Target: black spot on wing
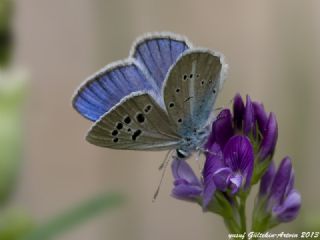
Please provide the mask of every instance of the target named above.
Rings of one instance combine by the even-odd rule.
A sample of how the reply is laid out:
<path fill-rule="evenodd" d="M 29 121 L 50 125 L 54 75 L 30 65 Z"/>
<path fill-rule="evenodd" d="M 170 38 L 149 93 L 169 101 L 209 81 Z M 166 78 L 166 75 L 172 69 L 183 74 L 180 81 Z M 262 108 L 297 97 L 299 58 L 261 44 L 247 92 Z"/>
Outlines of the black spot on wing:
<path fill-rule="evenodd" d="M 151 105 L 147 105 L 144 109 L 144 110 L 145 113 L 149 113 L 151 111 L 152 107 Z"/>
<path fill-rule="evenodd" d="M 116 126 L 117 129 L 120 130 L 123 128 L 123 124 L 120 122 L 118 122 Z"/>
<path fill-rule="evenodd" d="M 136 116 L 136 120 L 140 123 L 143 123 L 145 121 L 145 117 L 144 116 L 142 113 L 138 113 Z"/>
<path fill-rule="evenodd" d="M 132 136 L 132 140 L 135 141 L 142 133 L 143 132 L 139 129 L 135 131 Z"/>
<path fill-rule="evenodd" d="M 123 121 L 127 124 L 130 124 L 131 122 L 131 118 L 128 116 L 126 116 Z"/>

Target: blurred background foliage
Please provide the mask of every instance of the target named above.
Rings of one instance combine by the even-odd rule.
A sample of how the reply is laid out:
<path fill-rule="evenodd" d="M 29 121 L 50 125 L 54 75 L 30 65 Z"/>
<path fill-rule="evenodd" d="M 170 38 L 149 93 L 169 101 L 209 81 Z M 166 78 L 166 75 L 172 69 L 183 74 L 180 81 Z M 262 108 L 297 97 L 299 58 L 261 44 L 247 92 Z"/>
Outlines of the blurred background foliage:
<path fill-rule="evenodd" d="M 12 44 L 13 46 L 12 37 L 11 16 L 12 16 L 13 8 L 12 0 L 1 0 L 0 3 L 0 66 L 2 67 L 8 64 L 9 60 L 11 56 Z"/>
<path fill-rule="evenodd" d="M 121 151 L 97 148 L 85 142 L 84 135 L 90 124 L 71 108 L 70 100 L 75 88 L 88 76 L 108 63 L 126 57 L 132 43 L 137 36 L 150 31 L 171 31 L 186 35 L 196 45 L 218 50 L 224 53 L 230 66 L 228 78 L 216 106 L 225 106 L 236 92 L 249 95 L 255 100 L 261 100 L 268 111 L 276 112 L 279 125 L 279 139 L 276 157 L 278 163 L 284 155 L 291 154 L 296 172 L 296 186 L 301 191 L 303 202 L 301 214 L 295 222 L 273 229 L 279 232 L 320 231 L 320 196 L 317 177 L 319 173 L 319 142 L 320 130 L 317 126 L 320 120 L 319 104 L 320 74 L 320 2 L 316 0 L 305 1 L 295 0 L 230 1 L 210 0 L 165 0 L 161 1 L 153 0 L 118 1 L 114 0 L 27 0 L 0 0 L 0 240 L 29 239 L 61 239 L 65 240 L 110 239 L 225 239 L 226 233 L 220 219 L 203 213 L 195 206 L 172 199 L 169 195 L 171 188 L 171 178 L 168 172 L 157 202 L 153 204 L 151 200 L 160 175 L 157 168 L 166 153 Z M 130 201 L 123 205 L 123 197 L 113 192 L 125 192 L 130 195 Z M 105 216 L 92 218 L 102 212 L 121 206 L 118 210 Z M 87 218 L 91 221 L 81 225 Z"/>
<path fill-rule="evenodd" d="M 20 72 L 16 72 L 4 69 L 0 69 L 0 74 L 0 149 L 0 204 L 4 204 L 12 189 L 14 184 L 22 155 L 22 108 L 25 92 L 26 77 Z"/>
<path fill-rule="evenodd" d="M 108 209 L 118 207 L 123 201 L 123 197 L 116 193 L 108 193 L 100 194 L 77 204 L 41 224 L 37 223 L 31 215 L 23 208 L 10 206 L 10 199 L 16 186 L 23 158 L 23 122 L 24 102 L 27 90 L 28 78 L 26 73 L 20 69 L 12 67 L 11 60 L 13 40 L 12 35 L 12 13 L 14 5 L 11 0 L 0 0 L 0 240 L 17 240 L 21 239 L 30 240 L 39 240 L 52 239 L 88 219 Z"/>

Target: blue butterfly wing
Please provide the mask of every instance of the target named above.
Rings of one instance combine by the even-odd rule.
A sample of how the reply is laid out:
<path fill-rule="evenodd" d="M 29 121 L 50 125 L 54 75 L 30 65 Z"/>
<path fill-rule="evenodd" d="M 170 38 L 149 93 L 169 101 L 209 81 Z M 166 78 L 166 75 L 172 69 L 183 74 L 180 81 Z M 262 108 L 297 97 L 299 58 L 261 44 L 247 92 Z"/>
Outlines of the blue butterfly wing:
<path fill-rule="evenodd" d="M 137 41 L 134 45 L 131 52 L 132 56 L 150 76 L 155 82 L 158 91 L 161 92 L 162 86 L 165 78 L 171 65 L 175 63 L 177 59 L 180 55 L 191 47 L 191 43 L 188 42 L 184 37 L 171 33 L 158 33 L 154 34 L 151 34 L 144 37 Z"/>
<path fill-rule="evenodd" d="M 153 90 L 153 84 L 134 61 L 126 61 L 120 62 L 108 66 L 85 81 L 84 85 L 80 86 L 73 100 L 73 106 L 81 115 L 92 121 L 95 121 L 115 105 L 124 97 L 133 92 L 141 90 Z"/>
<path fill-rule="evenodd" d="M 132 48 L 130 56 L 127 60 L 112 64 L 107 66 L 103 69 L 86 80 L 84 84 L 77 91 L 73 99 L 73 106 L 81 115 L 92 121 L 97 120 L 125 97 L 134 92 L 141 91 L 148 91 L 151 96 L 153 96 L 160 106 L 163 106 L 163 98 L 161 95 L 162 84 L 170 67 L 183 52 L 188 49 L 190 45 L 183 37 L 168 33 L 155 33 L 142 38 L 136 42 Z"/>

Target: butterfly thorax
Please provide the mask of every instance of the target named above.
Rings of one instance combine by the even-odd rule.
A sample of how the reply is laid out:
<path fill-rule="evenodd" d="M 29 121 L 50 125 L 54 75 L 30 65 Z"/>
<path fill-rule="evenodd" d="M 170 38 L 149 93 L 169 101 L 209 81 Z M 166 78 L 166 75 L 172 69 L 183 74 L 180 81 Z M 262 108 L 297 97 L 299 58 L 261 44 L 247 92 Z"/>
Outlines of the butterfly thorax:
<path fill-rule="evenodd" d="M 176 149 L 176 153 L 179 158 L 185 159 L 191 156 L 193 152 L 197 151 L 202 149 L 208 137 L 209 133 L 209 127 L 204 127 L 206 128 L 198 129 L 193 129 L 192 134 L 188 134 L 183 138 L 182 143 L 179 148 Z"/>

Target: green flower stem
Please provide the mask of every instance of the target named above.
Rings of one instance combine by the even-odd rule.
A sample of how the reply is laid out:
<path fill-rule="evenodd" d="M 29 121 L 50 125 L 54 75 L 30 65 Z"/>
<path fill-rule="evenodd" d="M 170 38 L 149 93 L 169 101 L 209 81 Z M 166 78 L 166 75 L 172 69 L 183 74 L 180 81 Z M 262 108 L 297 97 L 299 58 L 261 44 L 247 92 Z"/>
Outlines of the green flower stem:
<path fill-rule="evenodd" d="M 242 232 L 246 232 L 247 231 L 246 216 L 246 203 L 245 199 L 240 199 L 239 211 L 240 217 L 241 228 Z"/>
<path fill-rule="evenodd" d="M 234 218 L 224 218 L 224 221 L 225 225 L 230 233 L 241 233 L 241 229 L 238 224 L 235 220 Z"/>
<path fill-rule="evenodd" d="M 246 201 L 247 197 L 246 196 L 242 198 L 240 198 L 239 210 L 240 220 L 241 228 L 241 232 L 243 233 L 247 232 L 246 221 Z M 244 239 L 248 239 L 246 234 Z"/>

